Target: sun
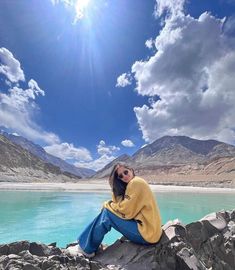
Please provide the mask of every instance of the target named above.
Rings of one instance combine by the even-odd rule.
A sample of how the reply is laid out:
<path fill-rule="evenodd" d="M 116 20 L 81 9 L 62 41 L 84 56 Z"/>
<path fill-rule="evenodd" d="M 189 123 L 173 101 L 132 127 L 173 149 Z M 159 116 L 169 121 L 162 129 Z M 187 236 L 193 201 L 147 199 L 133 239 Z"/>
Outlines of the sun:
<path fill-rule="evenodd" d="M 80 19 L 84 17 L 84 14 L 89 4 L 90 0 L 77 0 L 76 5 L 75 3 L 76 17 L 78 19 Z"/>

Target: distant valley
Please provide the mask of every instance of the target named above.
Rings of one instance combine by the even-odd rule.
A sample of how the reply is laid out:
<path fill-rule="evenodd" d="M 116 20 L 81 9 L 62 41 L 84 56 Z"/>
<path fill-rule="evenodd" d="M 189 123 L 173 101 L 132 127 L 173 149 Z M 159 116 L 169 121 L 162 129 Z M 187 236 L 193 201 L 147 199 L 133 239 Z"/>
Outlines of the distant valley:
<path fill-rule="evenodd" d="M 75 182 L 88 179 L 89 181 L 103 179 L 107 180 L 113 166 L 118 162 L 125 163 L 134 168 L 136 173 L 143 177 L 151 183 L 156 184 L 210 186 L 235 187 L 235 146 L 214 140 L 198 140 L 183 136 L 165 136 L 140 149 L 131 156 L 123 154 L 108 164 L 98 172 L 84 168 L 78 168 L 68 163 L 57 157 L 48 154 L 43 148 L 24 138 L 3 132 L 0 133 L 0 181 L 26 181 L 63 182 L 68 181 Z"/>

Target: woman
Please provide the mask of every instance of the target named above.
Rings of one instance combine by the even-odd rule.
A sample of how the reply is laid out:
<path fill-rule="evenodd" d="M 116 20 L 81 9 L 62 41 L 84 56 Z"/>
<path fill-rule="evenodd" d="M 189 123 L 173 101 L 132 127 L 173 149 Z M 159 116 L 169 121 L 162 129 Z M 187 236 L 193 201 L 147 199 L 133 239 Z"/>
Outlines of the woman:
<path fill-rule="evenodd" d="M 106 233 L 111 230 L 112 227 L 118 231 L 131 241 L 138 244 L 146 244 L 146 245 L 158 242 L 162 234 L 161 221 L 159 210 L 156 204 L 155 198 L 149 186 L 145 180 L 139 177 L 135 176 L 133 169 L 123 164 L 115 164 L 109 178 L 109 182 L 113 192 L 111 200 L 104 203 L 102 211 L 87 227 L 78 238 L 79 245 L 68 248 L 70 254 L 73 255 L 83 254 L 87 257 L 93 257 L 100 245 Z"/>

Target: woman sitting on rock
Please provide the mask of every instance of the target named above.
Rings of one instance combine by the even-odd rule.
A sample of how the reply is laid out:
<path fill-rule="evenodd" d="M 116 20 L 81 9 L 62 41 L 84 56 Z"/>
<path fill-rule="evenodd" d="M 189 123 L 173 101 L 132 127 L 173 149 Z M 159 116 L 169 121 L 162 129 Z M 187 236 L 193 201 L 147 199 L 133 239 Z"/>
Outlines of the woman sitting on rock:
<path fill-rule="evenodd" d="M 145 180 L 139 177 L 135 176 L 133 169 L 123 164 L 116 164 L 113 168 L 109 178 L 109 182 L 112 189 L 112 200 L 105 202 L 102 210 L 98 216 L 88 225 L 78 238 L 78 244 L 68 248 L 69 253 L 72 255 L 82 254 L 87 257 L 93 257 L 98 249 L 106 233 L 110 231 L 113 228 L 122 234 L 128 239 L 134 243 L 147 245 L 158 242 L 162 233 L 160 213 L 154 196 L 149 186 Z"/>

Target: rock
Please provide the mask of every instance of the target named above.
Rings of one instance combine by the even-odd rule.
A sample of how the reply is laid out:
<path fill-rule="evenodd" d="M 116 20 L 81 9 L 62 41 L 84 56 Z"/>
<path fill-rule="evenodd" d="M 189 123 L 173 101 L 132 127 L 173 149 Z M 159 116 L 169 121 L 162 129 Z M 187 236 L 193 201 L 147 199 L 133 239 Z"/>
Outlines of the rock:
<path fill-rule="evenodd" d="M 81 256 L 72 257 L 66 255 L 66 249 L 60 249 L 53 244 L 47 245 L 40 243 L 21 241 L 4 245 L 0 245 L 0 270 L 16 270 L 20 269 L 27 270 L 87 270 L 169 270 L 235 270 L 235 210 L 231 211 L 223 211 L 217 213 L 213 213 L 206 216 L 199 221 L 186 225 L 186 226 L 178 221 L 170 221 L 163 226 L 163 234 L 160 240 L 157 244 L 145 245 L 138 245 L 131 242 L 123 237 L 104 249 L 100 249 L 96 256 L 91 260 Z"/>
<path fill-rule="evenodd" d="M 9 253 L 9 246 L 7 245 L 0 245 L 0 256 L 3 255 L 8 255 Z"/>
<path fill-rule="evenodd" d="M 30 243 L 27 241 L 21 241 L 17 242 L 14 242 L 10 244 L 9 245 L 9 254 L 17 254 L 21 252 L 22 251 L 27 250 L 29 249 Z"/>
<path fill-rule="evenodd" d="M 36 266 L 35 266 L 32 264 L 27 263 L 23 266 L 23 270 L 40 270 L 40 268 Z"/>
<path fill-rule="evenodd" d="M 220 231 L 221 231 L 226 227 L 227 223 L 225 219 L 222 214 L 217 213 L 214 213 L 210 214 L 206 216 L 202 219 L 200 221 L 205 223 L 206 226 L 208 224 L 212 226 L 211 228 L 215 228 Z M 209 227 L 208 229 L 210 230 Z"/>
<path fill-rule="evenodd" d="M 202 270 L 210 269 L 221 270 L 235 269 L 235 238 L 233 235 L 233 223 L 235 210 L 228 212 L 223 211 L 219 213 L 213 213 L 196 222 L 184 226 L 181 224 L 165 224 L 163 227 L 165 230 L 159 243 L 148 247 L 144 246 L 136 245 L 128 241 L 117 241 L 103 252 L 95 257 L 95 260 L 100 262 L 103 266 L 116 265 L 120 269 L 133 270 L 141 269 L 170 270 L 174 269 L 181 270 L 187 270 L 191 269 Z"/>
<path fill-rule="evenodd" d="M 29 250 L 31 254 L 39 256 L 49 256 L 51 251 L 51 248 L 44 244 L 40 243 L 33 242 L 31 243 L 30 244 Z"/>
<path fill-rule="evenodd" d="M 9 256 L 3 255 L 0 257 L 0 269 L 3 270 L 1 269 L 6 269 L 6 265 L 8 264 L 10 259 L 7 257 Z"/>
<path fill-rule="evenodd" d="M 48 244 L 49 247 L 56 247 L 57 243 L 55 242 Z"/>
<path fill-rule="evenodd" d="M 53 260 L 49 260 L 45 259 L 42 264 L 42 268 L 40 269 L 45 270 L 53 270 L 60 269 L 60 263 L 57 261 Z"/>

